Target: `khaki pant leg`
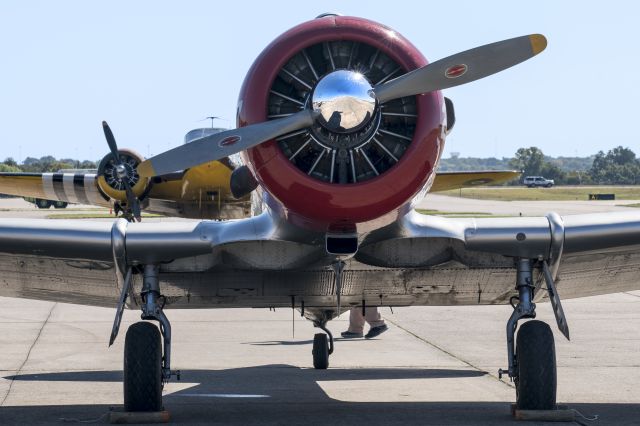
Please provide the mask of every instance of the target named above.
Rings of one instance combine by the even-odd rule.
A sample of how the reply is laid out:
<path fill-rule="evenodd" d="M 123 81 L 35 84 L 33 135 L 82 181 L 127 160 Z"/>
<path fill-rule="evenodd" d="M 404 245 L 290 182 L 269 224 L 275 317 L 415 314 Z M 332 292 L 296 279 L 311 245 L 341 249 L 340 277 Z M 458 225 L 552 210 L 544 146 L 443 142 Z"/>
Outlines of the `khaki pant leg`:
<path fill-rule="evenodd" d="M 362 314 L 362 308 L 355 307 L 350 309 L 350 314 L 349 319 L 350 321 L 348 331 L 354 333 L 363 333 L 364 326 L 365 322 L 365 318 Z"/>
<path fill-rule="evenodd" d="M 365 312 L 365 317 L 366 321 L 369 325 L 372 328 L 384 325 L 385 323 L 380 314 L 377 307 L 366 307 Z"/>

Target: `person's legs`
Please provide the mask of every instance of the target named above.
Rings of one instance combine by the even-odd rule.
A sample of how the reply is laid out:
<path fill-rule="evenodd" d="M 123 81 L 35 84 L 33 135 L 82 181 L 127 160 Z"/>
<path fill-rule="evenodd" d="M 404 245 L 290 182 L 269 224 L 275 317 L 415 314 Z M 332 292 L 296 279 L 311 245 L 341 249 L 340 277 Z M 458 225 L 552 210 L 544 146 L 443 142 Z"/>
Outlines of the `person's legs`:
<path fill-rule="evenodd" d="M 349 325 L 348 332 L 353 333 L 357 333 L 362 334 L 363 332 L 365 322 L 365 318 L 362 314 L 362 308 L 355 307 L 350 309 L 350 315 L 349 319 L 350 321 Z"/>
<path fill-rule="evenodd" d="M 378 336 L 387 330 L 388 328 L 378 311 L 376 307 L 366 308 L 365 315 L 365 320 L 369 323 L 370 327 L 369 331 L 364 337 L 367 339 L 373 338 Z"/>
<path fill-rule="evenodd" d="M 376 306 L 372 307 L 366 307 L 365 314 L 364 318 L 371 328 L 379 327 L 380 326 L 385 325 L 384 318 L 383 320 Z"/>

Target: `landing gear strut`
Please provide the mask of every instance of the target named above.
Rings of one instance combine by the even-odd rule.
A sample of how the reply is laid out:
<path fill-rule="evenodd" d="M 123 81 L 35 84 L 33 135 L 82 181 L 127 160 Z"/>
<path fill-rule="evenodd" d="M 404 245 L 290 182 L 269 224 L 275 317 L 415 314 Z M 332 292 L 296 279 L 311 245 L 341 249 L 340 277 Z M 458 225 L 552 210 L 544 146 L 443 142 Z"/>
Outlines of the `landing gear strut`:
<path fill-rule="evenodd" d="M 168 319 L 164 313 L 163 308 L 165 304 L 165 297 L 160 294 L 158 275 L 159 269 L 158 265 L 145 265 L 143 287 L 141 293 L 143 303 L 141 319 L 146 320 L 155 320 L 159 322 L 161 332 L 163 339 L 163 348 L 164 355 L 162 369 L 162 380 L 165 382 L 169 380 L 173 374 L 170 368 L 171 354 L 171 326 Z"/>
<path fill-rule="evenodd" d="M 139 322 L 129 327 L 125 339 L 124 368 L 124 406 L 126 412 L 156 412 L 162 410 L 162 387 L 174 374 L 180 381 L 180 372 L 170 370 L 171 352 L 171 326 L 163 310 L 165 303 L 165 297 L 161 295 L 158 274 L 160 268 L 156 265 L 150 264 L 143 267 L 143 284 L 141 292 L 142 306 L 141 320 L 158 320 L 160 329 L 150 322 Z M 117 285 L 121 289 L 109 343 L 109 347 L 113 344 L 118 334 L 127 298 L 131 292 L 134 268 L 127 263 L 125 237 L 128 221 L 119 218 L 112 227 L 111 232 L 113 259 Z"/>
<path fill-rule="evenodd" d="M 170 368 L 171 354 L 171 326 L 163 310 L 165 299 L 160 292 L 157 265 L 144 265 L 143 287 L 141 292 L 142 304 L 142 312 L 141 319 L 159 321 L 160 329 L 150 322 L 139 322 L 130 326 L 125 336 L 124 370 L 124 409 L 128 412 L 153 412 L 162 410 L 162 389 L 165 383 L 174 375 L 180 380 L 180 371 L 173 372 Z M 110 344 L 115 340 L 119 329 L 122 312 L 129 290 L 132 272 L 130 268 L 126 274 L 111 337 Z"/>
<path fill-rule="evenodd" d="M 556 393 L 557 385 L 555 348 L 553 334 L 549 326 L 545 323 L 536 320 L 527 322 L 522 325 L 515 339 L 518 320 L 536 317 L 536 306 L 533 302 L 534 290 L 532 271 L 533 262 L 529 259 L 517 259 L 517 276 L 516 287 L 518 291 L 518 296 L 513 298 L 519 300 L 507 324 L 507 345 L 509 366 L 507 371 L 500 369 L 499 373 L 500 379 L 505 372 L 515 382 L 517 398 L 516 407 L 521 410 L 552 410 L 556 408 Z"/>

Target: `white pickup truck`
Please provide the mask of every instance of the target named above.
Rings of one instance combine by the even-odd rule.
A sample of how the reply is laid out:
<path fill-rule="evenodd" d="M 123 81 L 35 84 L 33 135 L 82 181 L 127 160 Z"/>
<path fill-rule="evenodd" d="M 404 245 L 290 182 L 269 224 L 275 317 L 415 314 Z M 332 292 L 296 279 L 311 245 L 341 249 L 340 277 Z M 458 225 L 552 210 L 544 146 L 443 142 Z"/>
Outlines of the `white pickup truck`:
<path fill-rule="evenodd" d="M 554 185 L 554 180 L 545 178 L 541 176 L 528 176 L 523 179 L 523 184 L 530 188 L 537 187 L 544 187 L 549 188 Z"/>

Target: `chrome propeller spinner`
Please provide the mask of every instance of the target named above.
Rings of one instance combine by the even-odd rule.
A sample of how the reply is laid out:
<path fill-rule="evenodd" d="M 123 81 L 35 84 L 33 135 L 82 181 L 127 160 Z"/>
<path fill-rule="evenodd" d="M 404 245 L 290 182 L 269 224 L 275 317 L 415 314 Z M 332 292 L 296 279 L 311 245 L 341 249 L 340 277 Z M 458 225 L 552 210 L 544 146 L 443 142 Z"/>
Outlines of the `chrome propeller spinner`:
<path fill-rule="evenodd" d="M 122 164 L 117 164 L 119 165 L 116 165 L 115 171 L 118 178 L 122 180 L 128 177 L 128 175 L 126 167 Z"/>
<path fill-rule="evenodd" d="M 377 103 L 372 86 L 363 74 L 350 70 L 337 70 L 326 75 L 317 84 L 313 92 L 311 101 L 313 109 L 319 112 L 318 122 L 330 131 L 337 133 L 349 133 L 357 131 L 367 124 L 373 117 Z"/>

